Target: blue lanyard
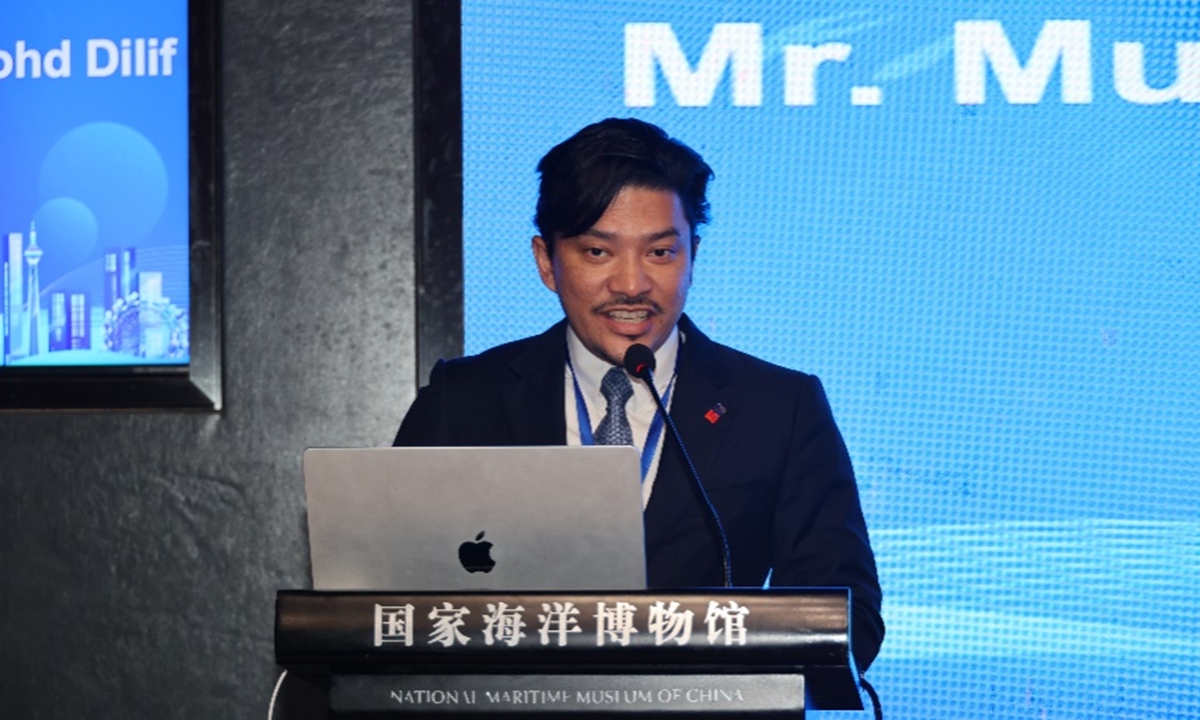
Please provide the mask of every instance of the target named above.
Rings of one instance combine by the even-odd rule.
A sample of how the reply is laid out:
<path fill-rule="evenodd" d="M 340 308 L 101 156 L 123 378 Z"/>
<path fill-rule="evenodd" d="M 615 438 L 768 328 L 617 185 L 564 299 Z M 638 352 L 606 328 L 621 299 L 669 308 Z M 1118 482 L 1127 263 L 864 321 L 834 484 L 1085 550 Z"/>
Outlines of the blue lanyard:
<path fill-rule="evenodd" d="M 575 394 L 575 400 L 579 425 L 581 444 L 586 446 L 595 444 L 592 426 L 586 403 L 573 368 L 568 357 L 567 366 L 571 373 Z M 656 409 L 641 455 L 641 470 L 643 483 L 647 477 L 659 442 L 661 438 L 664 423 L 661 413 Z M 674 374 L 662 399 L 664 406 L 669 406 L 671 392 L 675 379 Z"/>

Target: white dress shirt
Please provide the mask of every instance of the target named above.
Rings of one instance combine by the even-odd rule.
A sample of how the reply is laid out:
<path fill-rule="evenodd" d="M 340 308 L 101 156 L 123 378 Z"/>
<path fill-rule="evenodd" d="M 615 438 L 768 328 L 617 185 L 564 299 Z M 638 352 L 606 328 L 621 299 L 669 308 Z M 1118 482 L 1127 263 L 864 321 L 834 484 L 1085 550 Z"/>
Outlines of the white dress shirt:
<path fill-rule="evenodd" d="M 567 342 L 570 361 L 564 372 L 566 433 L 567 445 L 578 446 L 582 444 L 575 389 L 576 379 L 594 432 L 607 413 L 607 403 L 600 389 L 602 378 L 614 366 L 591 353 L 568 325 Z M 657 410 L 653 397 L 644 381 L 630 377 L 634 392 L 626 404 L 626 411 L 630 424 L 635 446 L 640 452 L 644 451 L 648 434 Z M 655 354 L 657 368 L 654 374 L 656 388 L 665 399 L 669 409 L 671 398 L 666 398 L 666 394 L 674 380 L 677 355 L 681 338 L 677 326 Z M 663 446 L 667 440 L 668 430 L 664 425 L 643 483 L 643 508 L 649 502 Z"/>

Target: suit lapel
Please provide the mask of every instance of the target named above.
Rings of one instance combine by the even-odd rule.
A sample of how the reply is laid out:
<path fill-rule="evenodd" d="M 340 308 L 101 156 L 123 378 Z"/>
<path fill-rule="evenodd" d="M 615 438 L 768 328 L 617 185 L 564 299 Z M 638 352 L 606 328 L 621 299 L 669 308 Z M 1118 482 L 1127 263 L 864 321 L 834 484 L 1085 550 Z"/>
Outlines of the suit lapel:
<path fill-rule="evenodd" d="M 509 365 L 513 380 L 501 390 L 506 417 L 515 445 L 536 446 L 564 445 L 566 441 L 566 428 L 564 410 L 564 374 L 566 351 L 566 324 L 563 320 L 532 341 L 523 353 Z"/>
<path fill-rule="evenodd" d="M 717 353 L 715 345 L 684 315 L 679 323 L 686 339 L 680 348 L 676 382 L 670 412 L 702 481 L 707 483 L 733 420 L 719 417 L 717 422 L 712 422 L 705 416 L 720 403 L 729 409 L 729 400 L 723 397 L 723 390 L 731 381 L 732 377 Z M 676 525 L 689 507 L 695 507 L 698 501 L 686 464 L 673 440 L 668 438 L 646 513 L 646 542 L 649 547 L 664 539 Z"/>

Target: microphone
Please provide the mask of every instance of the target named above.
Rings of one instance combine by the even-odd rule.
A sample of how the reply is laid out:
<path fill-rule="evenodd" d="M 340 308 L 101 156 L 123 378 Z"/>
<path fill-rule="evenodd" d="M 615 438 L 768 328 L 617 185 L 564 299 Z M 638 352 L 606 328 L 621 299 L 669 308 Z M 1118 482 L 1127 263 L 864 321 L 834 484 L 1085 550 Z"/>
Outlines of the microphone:
<path fill-rule="evenodd" d="M 666 409 L 654 382 L 653 373 L 656 368 L 656 359 L 652 350 L 644 344 L 631 344 L 624 357 L 624 369 L 631 375 L 644 381 L 649 388 L 660 413 L 680 449 L 693 482 L 706 506 L 711 520 L 721 542 L 724 580 L 724 587 L 732 587 L 731 564 L 728 540 L 719 516 L 702 483 L 675 424 Z"/>
<path fill-rule="evenodd" d="M 652 384 L 652 374 L 656 367 L 656 359 L 651 349 L 643 344 L 638 343 L 632 345 L 628 348 L 624 357 L 624 368 L 633 376 L 644 380 Z M 656 390 L 651 391 L 657 396 Z"/>

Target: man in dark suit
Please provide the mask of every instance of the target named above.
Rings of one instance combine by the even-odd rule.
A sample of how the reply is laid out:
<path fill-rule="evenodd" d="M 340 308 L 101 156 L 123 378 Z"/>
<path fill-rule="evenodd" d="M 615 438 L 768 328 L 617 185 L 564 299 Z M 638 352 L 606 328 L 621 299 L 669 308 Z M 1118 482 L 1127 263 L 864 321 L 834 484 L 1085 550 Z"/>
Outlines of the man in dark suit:
<path fill-rule="evenodd" d="M 813 376 L 775 366 L 709 340 L 683 313 L 699 240 L 695 228 L 707 221 L 706 187 L 713 172 L 696 153 L 655 126 L 635 120 L 610 119 L 587 127 L 549 152 L 538 165 L 541 180 L 533 250 L 541 279 L 559 298 L 567 318 L 539 336 L 496 347 L 477 356 L 440 362 L 407 414 L 396 437 L 395 445 L 452 446 L 632 443 L 643 452 L 647 577 L 651 588 L 719 587 L 724 581 L 722 542 L 678 445 L 665 434 L 645 381 L 629 377 L 622 368 L 625 351 L 637 342 L 654 350 L 658 368 L 655 379 L 728 539 L 733 586 L 777 586 L 849 586 L 852 591 L 852 645 L 859 667 L 864 670 L 877 655 L 884 631 L 880 610 L 881 592 L 850 461 L 819 381 Z"/>

